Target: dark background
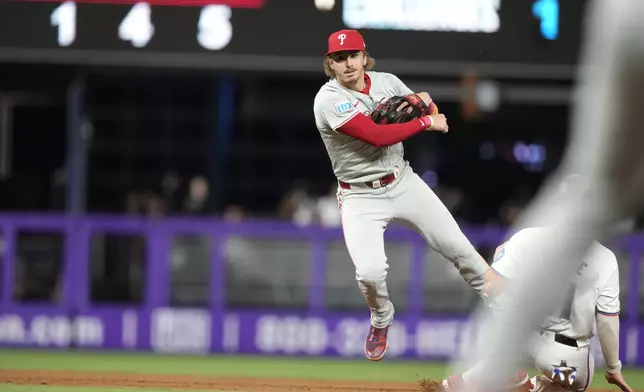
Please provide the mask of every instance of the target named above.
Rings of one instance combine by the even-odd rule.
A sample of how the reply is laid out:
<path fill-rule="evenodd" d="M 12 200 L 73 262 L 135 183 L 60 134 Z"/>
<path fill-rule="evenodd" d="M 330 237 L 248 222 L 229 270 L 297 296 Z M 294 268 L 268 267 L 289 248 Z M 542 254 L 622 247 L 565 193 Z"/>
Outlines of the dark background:
<path fill-rule="evenodd" d="M 85 61 L 103 61 L 114 62 L 111 51 L 147 54 L 136 58 L 144 62 L 155 61 L 146 57 L 156 55 L 158 62 L 169 63 L 174 61 L 161 54 L 190 55 L 203 55 L 174 60 L 178 62 L 214 64 L 221 54 L 277 56 L 300 59 L 320 58 L 325 52 L 328 34 L 343 27 L 341 0 L 331 12 L 319 12 L 311 1 L 268 0 L 262 9 L 232 9 L 233 36 L 229 45 L 218 51 L 208 51 L 200 46 L 196 38 L 201 7 L 152 6 L 151 17 L 156 31 L 146 48 L 137 48 L 118 38 L 118 26 L 131 9 L 131 5 L 77 3 L 77 39 L 68 48 L 59 48 L 57 41 L 57 30 L 50 22 L 50 14 L 60 3 L 36 3 L 20 1 L 3 2 L 0 6 L 0 47 L 19 48 L 23 51 L 33 49 L 60 49 L 56 54 L 60 61 L 81 58 Z M 453 61 L 565 65 L 572 65 L 577 61 L 583 11 L 587 0 L 572 0 L 560 1 L 560 35 L 556 41 L 544 40 L 539 31 L 539 21 L 532 13 L 533 0 L 503 0 L 500 7 L 501 29 L 494 33 L 465 33 L 425 31 L 363 30 L 368 49 L 374 57 L 413 61 Z M 77 54 L 76 50 L 88 50 L 83 54 Z"/>
<path fill-rule="evenodd" d="M 57 30 L 50 22 L 51 13 L 61 2 L 10 1 L 0 4 L 0 104 L 6 134 L 4 160 L 10 164 L 1 176 L 0 208 L 12 210 L 69 210 L 80 196 L 82 203 L 74 208 L 94 212 L 144 211 L 140 204 L 162 209 L 164 214 L 183 213 L 191 179 L 207 181 L 208 196 L 202 211 L 219 216 L 232 207 L 253 216 L 290 219 L 283 205 L 301 190 L 312 199 L 329 194 L 335 178 L 313 120 L 312 100 L 326 79 L 321 64 L 329 33 L 343 27 L 341 0 L 331 12 L 319 12 L 311 1 L 268 0 L 261 9 L 232 9 L 233 39 L 220 51 L 206 51 L 196 41 L 197 22 L 203 7 L 151 6 L 151 19 L 156 31 L 150 43 L 141 49 L 117 38 L 118 27 L 132 5 L 78 3 L 76 40 L 68 47 L 60 47 L 56 42 Z M 538 19 L 532 13 L 533 0 L 501 1 L 501 29 L 496 34 L 362 29 L 377 70 L 395 73 L 414 90 L 430 92 L 448 118 L 453 131 L 447 135 L 421 134 L 405 143 L 406 155 L 414 167 L 451 206 L 457 219 L 475 223 L 510 222 L 504 211 L 521 209 L 546 175 L 558 164 L 567 138 L 570 94 L 573 83 L 586 0 L 560 1 L 560 35 L 552 42 L 540 35 Z M 498 104 L 487 110 L 482 99 L 477 97 L 486 82 L 493 82 L 500 97 Z M 531 155 L 521 148 L 533 144 Z M 82 195 L 71 196 L 71 187 Z"/>

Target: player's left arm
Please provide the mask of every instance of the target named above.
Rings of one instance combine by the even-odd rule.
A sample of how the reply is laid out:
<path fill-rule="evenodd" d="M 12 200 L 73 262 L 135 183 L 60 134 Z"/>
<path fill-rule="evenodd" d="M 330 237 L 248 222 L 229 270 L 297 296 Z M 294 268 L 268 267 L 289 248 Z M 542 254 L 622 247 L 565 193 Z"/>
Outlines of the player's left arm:
<path fill-rule="evenodd" d="M 432 98 L 428 92 L 422 92 L 416 93 L 412 91 L 409 87 L 396 76 L 390 73 L 392 79 L 392 83 L 394 87 L 396 94 L 404 96 L 411 94 L 417 94 L 425 103 L 428 107 L 426 114 L 428 115 L 439 114 L 438 108 Z"/>
<path fill-rule="evenodd" d="M 619 282 L 619 272 L 616 261 L 614 260 L 615 267 L 611 275 L 600 289 L 598 295 L 596 303 L 596 317 L 598 337 L 601 349 L 605 360 L 607 376 L 621 373 L 622 364 L 619 358 L 619 343 L 620 323 L 619 319 L 620 307 L 620 302 L 619 295 L 620 291 Z"/>

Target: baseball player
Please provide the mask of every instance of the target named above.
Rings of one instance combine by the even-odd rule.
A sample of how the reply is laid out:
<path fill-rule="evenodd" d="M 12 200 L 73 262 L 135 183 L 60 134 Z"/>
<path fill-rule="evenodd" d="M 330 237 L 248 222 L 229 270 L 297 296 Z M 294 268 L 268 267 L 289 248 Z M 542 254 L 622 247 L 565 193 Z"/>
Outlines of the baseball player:
<path fill-rule="evenodd" d="M 331 34 L 328 39 L 328 49 L 324 61 L 325 72 L 331 79 L 321 87 L 314 100 L 315 121 L 327 151 L 338 182 L 337 194 L 346 246 L 355 267 L 356 280 L 371 312 L 370 322 L 371 326 L 365 344 L 366 358 L 375 361 L 382 359 L 387 349 L 387 334 L 394 317 L 395 309 L 389 298 L 386 282 L 388 266 L 384 248 L 383 234 L 388 224 L 395 219 L 408 224 L 423 236 L 427 243 L 454 264 L 464 279 L 481 295 L 485 295 L 485 287 L 492 287 L 498 278 L 464 235 L 447 209 L 435 194 L 412 169 L 404 159 L 402 142 L 414 135 L 426 130 L 447 133 L 448 127 L 445 116 L 438 112 L 428 93 L 417 94 L 434 114 L 425 115 L 407 122 L 383 125 L 373 122 L 370 115 L 381 101 L 394 96 L 407 96 L 414 93 L 394 74 L 372 71 L 375 61 L 368 55 L 363 37 L 356 30 L 341 30 Z"/>
<path fill-rule="evenodd" d="M 507 386 L 526 391 L 536 391 L 560 389 L 583 392 L 590 386 L 594 371 L 594 361 L 590 348 L 590 340 L 594 335 L 595 322 L 600 345 L 606 364 L 606 378 L 620 381 L 625 390 L 632 391 L 621 375 L 621 362 L 619 358 L 619 314 L 620 310 L 618 265 L 615 254 L 598 242 L 594 242 L 576 273 L 570 277 L 567 287 L 567 292 L 560 302 L 560 307 L 545 320 L 540 330 L 533 338 L 524 354 L 523 365 L 536 368 L 542 375 L 529 380 L 526 372 L 521 368 Z M 492 268 L 506 279 L 513 279 L 523 267 L 527 248 L 535 236 L 549 228 L 524 228 L 496 249 Z M 481 370 L 477 365 L 460 376 L 452 376 L 442 382 L 444 388 L 451 391 L 462 390 L 465 384 L 476 386 Z M 504 312 L 507 295 L 499 294 L 488 302 L 494 313 Z"/>
<path fill-rule="evenodd" d="M 572 135 L 562 166 L 556 175 L 551 176 L 515 228 L 547 226 L 551 229 L 538 234 L 525 246 L 523 267 L 505 290 L 509 293 L 508 310 L 497 317 L 486 316 L 484 311 L 477 312 L 476 316 L 488 332 L 486 346 L 478 353 L 469 353 L 453 365 L 452 373 L 456 373 L 469 362 L 481 362 L 482 374 L 477 390 L 498 390 L 499 383 L 511 376 L 530 339 L 549 314 L 556 310 L 567 289 L 566 280 L 578 270 L 595 241 L 610 237 L 612 224 L 636 214 L 644 208 L 644 154 L 641 149 L 644 144 L 644 18 L 644 0 L 595 0 L 589 3 L 589 16 L 586 20 L 586 39 L 580 69 L 580 77 L 572 121 Z M 562 203 L 552 203 L 556 196 L 556 183 L 567 173 L 579 173 L 588 181 L 588 190 L 585 194 L 571 192 Z M 608 380 L 624 390 L 623 379 L 612 376 Z"/>

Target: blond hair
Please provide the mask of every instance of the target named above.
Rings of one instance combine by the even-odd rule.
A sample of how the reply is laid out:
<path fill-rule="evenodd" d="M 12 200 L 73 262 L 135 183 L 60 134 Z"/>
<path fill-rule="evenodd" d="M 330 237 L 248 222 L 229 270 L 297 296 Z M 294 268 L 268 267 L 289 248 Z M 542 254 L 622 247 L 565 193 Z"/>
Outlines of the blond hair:
<path fill-rule="evenodd" d="M 332 68 L 330 62 L 333 60 L 328 56 L 324 58 L 323 65 L 325 74 L 330 78 L 335 78 L 335 72 Z M 363 51 L 367 60 L 365 68 L 365 71 L 370 71 L 374 69 L 376 63 L 375 59 L 369 56 L 368 52 Z"/>

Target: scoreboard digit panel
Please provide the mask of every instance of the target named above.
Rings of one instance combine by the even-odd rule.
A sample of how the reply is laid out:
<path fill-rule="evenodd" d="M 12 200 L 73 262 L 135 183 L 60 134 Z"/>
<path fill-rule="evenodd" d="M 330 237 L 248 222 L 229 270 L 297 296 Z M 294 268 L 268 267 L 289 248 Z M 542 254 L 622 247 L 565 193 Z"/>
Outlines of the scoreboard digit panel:
<path fill-rule="evenodd" d="M 574 65 L 577 61 L 586 0 L 338 0 L 332 11 L 317 10 L 314 0 L 72 0 L 66 1 L 14 0 L 0 3 L 0 59 L 27 53 L 34 59 L 57 56 L 57 60 L 89 58 L 117 63 L 122 56 L 149 61 L 175 55 L 188 67 L 193 60 L 206 58 L 215 61 L 219 55 L 260 57 L 274 62 L 320 59 L 325 52 L 328 33 L 344 28 L 358 28 L 365 37 L 370 53 L 378 59 L 424 62 L 468 62 L 558 65 Z"/>

